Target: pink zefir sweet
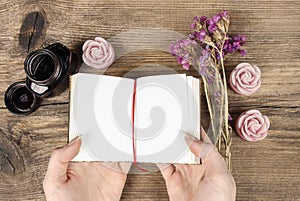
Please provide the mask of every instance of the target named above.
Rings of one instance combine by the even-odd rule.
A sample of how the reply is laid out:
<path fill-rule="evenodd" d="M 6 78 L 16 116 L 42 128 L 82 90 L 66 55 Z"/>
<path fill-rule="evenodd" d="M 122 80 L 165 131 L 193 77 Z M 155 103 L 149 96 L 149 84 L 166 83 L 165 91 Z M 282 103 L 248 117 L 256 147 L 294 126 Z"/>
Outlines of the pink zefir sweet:
<path fill-rule="evenodd" d="M 269 118 L 266 116 L 261 114 L 261 112 L 257 110 L 250 110 L 241 114 L 238 118 L 236 122 L 236 131 L 238 135 L 242 138 L 247 141 L 251 141 L 252 142 L 262 140 L 267 136 L 267 132 L 270 126 Z"/>
<path fill-rule="evenodd" d="M 230 79 L 230 85 L 233 90 L 239 94 L 248 96 L 254 93 L 261 85 L 261 73 L 260 69 L 256 65 L 252 65 L 248 63 L 241 63 L 236 66 L 236 68 L 231 72 Z"/>
<path fill-rule="evenodd" d="M 113 48 L 111 44 L 104 39 L 100 37 L 96 37 L 95 40 L 87 40 L 84 44 L 82 48 L 83 52 L 82 58 L 84 62 L 85 63 L 89 66 L 96 69 L 102 69 L 110 66 L 114 61 L 115 57 L 115 53 Z"/>

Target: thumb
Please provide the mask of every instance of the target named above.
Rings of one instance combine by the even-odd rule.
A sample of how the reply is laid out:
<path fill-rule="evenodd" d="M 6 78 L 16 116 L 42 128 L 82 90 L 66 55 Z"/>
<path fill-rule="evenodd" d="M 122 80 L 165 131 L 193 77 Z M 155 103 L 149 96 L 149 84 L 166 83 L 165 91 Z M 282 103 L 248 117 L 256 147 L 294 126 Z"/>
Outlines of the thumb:
<path fill-rule="evenodd" d="M 170 177 L 173 177 L 171 176 L 175 173 L 176 169 L 174 165 L 170 164 L 165 164 L 160 163 L 156 164 L 156 165 L 160 170 L 163 177 L 165 181 L 168 181 Z"/>
<path fill-rule="evenodd" d="M 185 139 L 186 142 L 189 147 L 189 148 L 194 155 L 200 160 L 201 157 L 202 161 L 205 160 L 211 151 L 215 150 L 216 148 L 210 141 L 204 130 L 203 129 L 201 135 L 203 140 L 199 140 L 193 136 L 189 134 L 186 134 Z"/>
<path fill-rule="evenodd" d="M 59 183 L 63 183 L 68 180 L 67 175 L 67 171 L 69 164 L 69 163 L 78 153 L 80 149 L 81 143 L 81 139 L 78 135 L 78 137 L 74 138 L 70 143 L 61 148 L 55 149 L 52 153 L 51 157 L 49 161 L 48 168 L 47 173 L 46 171 L 45 181 L 50 180 L 53 182 Z"/>

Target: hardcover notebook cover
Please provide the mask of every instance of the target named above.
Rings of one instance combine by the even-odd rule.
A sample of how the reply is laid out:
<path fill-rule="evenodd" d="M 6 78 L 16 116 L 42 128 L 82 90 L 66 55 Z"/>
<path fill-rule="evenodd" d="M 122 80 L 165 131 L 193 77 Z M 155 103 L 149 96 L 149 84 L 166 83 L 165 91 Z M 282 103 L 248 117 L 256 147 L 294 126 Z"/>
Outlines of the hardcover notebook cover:
<path fill-rule="evenodd" d="M 111 76 L 80 73 L 71 76 L 69 126 L 69 140 L 81 134 L 82 144 L 79 154 L 75 157 L 73 161 L 110 161 L 114 162 L 129 161 L 159 163 L 179 163 L 194 164 L 198 163 L 195 157 L 189 149 L 184 138 L 186 132 L 195 135 L 198 139 L 200 136 L 200 98 L 199 79 L 182 74 L 159 75 L 143 77 L 137 79 L 133 79 Z"/>

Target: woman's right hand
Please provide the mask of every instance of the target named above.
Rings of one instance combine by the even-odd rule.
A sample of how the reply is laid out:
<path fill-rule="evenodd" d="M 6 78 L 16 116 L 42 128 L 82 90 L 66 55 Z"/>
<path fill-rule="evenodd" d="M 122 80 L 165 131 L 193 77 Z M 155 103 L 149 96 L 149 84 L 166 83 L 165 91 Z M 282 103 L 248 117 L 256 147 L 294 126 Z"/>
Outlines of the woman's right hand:
<path fill-rule="evenodd" d="M 219 153 L 217 149 L 211 142 L 203 129 L 202 128 L 201 134 L 202 140 L 199 140 L 187 134 L 186 140 L 189 145 L 190 143 L 190 149 L 200 161 L 200 157 L 203 164 L 195 165 L 179 165 L 175 164 L 167 166 L 168 167 L 157 164 L 161 170 L 162 175 L 165 180 L 169 197 L 171 201 L 234 201 L 236 194 L 236 186 L 233 178 L 226 166 L 224 159 Z"/>

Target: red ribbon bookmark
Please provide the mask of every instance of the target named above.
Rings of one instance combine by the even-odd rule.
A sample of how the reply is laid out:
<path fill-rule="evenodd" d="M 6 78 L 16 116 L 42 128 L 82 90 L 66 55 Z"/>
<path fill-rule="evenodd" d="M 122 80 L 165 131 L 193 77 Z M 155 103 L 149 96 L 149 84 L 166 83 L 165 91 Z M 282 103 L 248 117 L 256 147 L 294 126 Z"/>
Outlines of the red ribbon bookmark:
<path fill-rule="evenodd" d="M 142 168 L 137 165 L 136 154 L 135 142 L 134 129 L 135 125 L 134 127 L 135 108 L 136 96 L 136 80 L 134 80 L 133 96 L 132 103 L 132 114 L 131 116 L 132 120 L 131 118 L 132 124 L 132 140 L 133 156 L 133 162 L 135 167 L 140 170 L 144 172 L 148 172 L 147 170 Z"/>

